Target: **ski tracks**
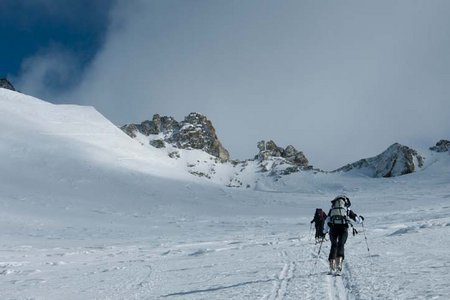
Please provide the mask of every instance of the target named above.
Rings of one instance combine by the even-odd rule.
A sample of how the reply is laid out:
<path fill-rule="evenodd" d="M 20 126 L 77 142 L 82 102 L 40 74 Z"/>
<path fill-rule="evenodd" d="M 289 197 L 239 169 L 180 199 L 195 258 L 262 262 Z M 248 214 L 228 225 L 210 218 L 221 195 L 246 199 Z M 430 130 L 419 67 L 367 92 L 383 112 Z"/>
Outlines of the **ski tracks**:
<path fill-rule="evenodd" d="M 348 300 L 359 299 L 354 297 L 353 292 L 352 294 L 351 276 L 349 264 L 344 260 L 344 268 L 341 276 L 326 275 L 326 281 L 327 285 L 326 286 L 328 299 L 333 300 Z M 328 269 L 328 262 L 326 258 L 320 258 L 323 266 Z"/>
<path fill-rule="evenodd" d="M 319 299 L 326 295 L 321 291 L 320 286 L 324 284 L 321 276 L 313 276 L 310 274 L 313 261 L 311 258 L 311 254 L 309 242 L 305 242 L 302 238 L 298 239 L 292 239 L 285 243 L 283 242 L 278 244 L 277 254 L 281 259 L 282 264 L 281 269 L 273 281 L 273 286 L 269 295 L 264 295 L 261 299 L 267 300 L 296 299 Z M 320 290 L 316 290 L 318 286 Z"/>
<path fill-rule="evenodd" d="M 328 291 L 329 299 L 333 300 L 342 299 L 352 300 L 355 299 L 360 299 L 365 298 L 361 294 L 361 292 L 355 280 L 352 269 L 349 263 L 344 260 L 344 266 L 343 271 L 341 276 L 328 276 L 328 285 L 329 289 Z"/>
<path fill-rule="evenodd" d="M 328 284 L 329 288 L 328 291 L 329 299 L 332 300 L 355 299 L 351 297 L 347 290 L 343 282 L 343 276 L 333 276 L 328 275 Z"/>
<path fill-rule="evenodd" d="M 270 294 L 267 298 L 262 298 L 269 300 L 278 300 L 283 299 L 286 294 L 289 282 L 293 277 L 296 267 L 296 262 L 289 259 L 288 253 L 284 250 L 279 253 L 279 255 L 284 258 L 285 262 L 277 278 L 274 282 L 273 288 Z"/>

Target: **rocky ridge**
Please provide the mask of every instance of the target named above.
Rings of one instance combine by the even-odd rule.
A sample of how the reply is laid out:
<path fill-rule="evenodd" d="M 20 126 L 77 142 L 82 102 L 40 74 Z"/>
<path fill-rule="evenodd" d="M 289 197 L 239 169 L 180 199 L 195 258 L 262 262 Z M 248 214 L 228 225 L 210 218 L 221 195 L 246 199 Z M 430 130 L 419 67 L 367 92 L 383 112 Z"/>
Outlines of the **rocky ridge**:
<path fill-rule="evenodd" d="M 431 151 L 440 152 L 450 152 L 450 141 L 446 140 L 440 140 L 440 141 L 436 143 L 436 145 L 429 148 Z"/>
<path fill-rule="evenodd" d="M 187 164 L 188 171 L 192 174 L 212 179 L 221 163 L 229 162 L 234 174 L 230 178 L 230 186 L 243 186 L 242 174 L 248 174 L 254 172 L 259 172 L 276 180 L 282 176 L 302 171 L 326 172 L 312 167 L 304 153 L 291 145 L 284 148 L 279 146 L 272 140 L 257 142 L 258 153 L 251 159 L 243 161 L 235 160 L 231 161 L 229 153 L 222 145 L 217 136 L 211 121 L 199 113 L 191 113 L 180 122 L 171 117 L 155 114 L 151 120 L 147 120 L 139 124 L 129 124 L 120 128 L 131 137 L 136 138 L 138 134 L 148 137 L 148 144 L 157 148 L 163 148 L 169 145 L 177 149 L 196 149 L 204 151 L 219 160 L 216 161 L 198 161 Z M 412 173 L 418 170 L 424 166 L 424 157 L 415 150 L 395 142 L 383 152 L 375 157 L 365 158 L 349 164 L 330 172 L 358 172 L 370 177 L 394 177 Z M 450 140 L 442 140 L 429 149 L 436 152 L 450 152 Z M 167 154 L 173 158 L 180 158 L 179 153 L 171 152 Z"/>
<path fill-rule="evenodd" d="M 263 161 L 268 159 L 271 157 L 279 157 L 283 158 L 288 162 L 292 164 L 301 168 L 305 168 L 309 167 L 309 162 L 308 160 L 302 151 L 298 151 L 296 148 L 289 144 L 286 148 L 278 147 L 271 139 L 267 142 L 263 140 L 259 142 L 258 141 L 257 146 L 260 152 L 254 158 Z"/>
<path fill-rule="evenodd" d="M 12 84 L 5 78 L 0 78 L 0 88 L 3 88 L 8 89 L 13 91 L 17 91 L 16 90 Z"/>
<path fill-rule="evenodd" d="M 311 170 L 313 167 L 309 165 L 309 161 L 308 160 L 302 151 L 298 151 L 293 145 L 289 145 L 285 148 L 277 146 L 273 140 L 266 141 L 262 140 L 257 143 L 258 153 L 254 158 L 258 163 L 261 172 L 268 172 L 268 176 L 275 176 L 286 175 L 304 170 Z"/>
<path fill-rule="evenodd" d="M 383 152 L 380 154 L 374 157 L 362 159 L 356 162 L 349 164 L 332 172 L 348 172 L 357 170 L 371 177 L 392 177 L 399 176 L 411 173 L 422 167 L 424 163 L 424 158 L 415 150 L 395 142 Z"/>
<path fill-rule="evenodd" d="M 210 121 L 205 116 L 198 113 L 190 113 L 183 121 L 179 122 L 171 117 L 155 114 L 151 120 L 147 120 L 139 124 L 130 124 L 122 126 L 121 129 L 131 137 L 135 139 L 137 132 L 149 138 L 149 143 L 153 146 L 159 148 L 164 148 L 166 143 L 170 144 L 179 149 L 196 149 L 204 151 L 209 154 L 218 158 L 222 161 L 228 161 L 230 157 L 228 152 L 223 146 L 217 137 L 215 129 Z"/>

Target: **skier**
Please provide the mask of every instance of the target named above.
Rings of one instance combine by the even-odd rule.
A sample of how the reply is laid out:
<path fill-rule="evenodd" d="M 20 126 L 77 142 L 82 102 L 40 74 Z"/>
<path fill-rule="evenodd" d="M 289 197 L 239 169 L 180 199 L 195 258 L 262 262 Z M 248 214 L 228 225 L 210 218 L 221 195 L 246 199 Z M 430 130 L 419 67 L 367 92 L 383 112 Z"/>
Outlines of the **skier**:
<path fill-rule="evenodd" d="M 320 208 L 316 208 L 316 210 L 313 218 L 310 223 L 315 223 L 315 240 L 317 244 L 321 239 L 324 239 L 326 234 L 324 232 L 323 234 L 325 220 L 327 216 L 325 212 Z"/>
<path fill-rule="evenodd" d="M 324 233 L 329 233 L 331 243 L 331 247 L 329 257 L 330 274 L 340 275 L 342 268 L 344 257 L 344 248 L 348 235 L 348 231 L 349 225 L 353 227 L 353 221 L 360 224 L 364 221 L 364 216 L 359 216 L 349 209 L 351 203 L 348 197 L 344 195 L 339 195 L 331 201 L 332 205 L 327 218 L 325 221 Z M 353 234 L 358 232 L 353 228 Z"/>

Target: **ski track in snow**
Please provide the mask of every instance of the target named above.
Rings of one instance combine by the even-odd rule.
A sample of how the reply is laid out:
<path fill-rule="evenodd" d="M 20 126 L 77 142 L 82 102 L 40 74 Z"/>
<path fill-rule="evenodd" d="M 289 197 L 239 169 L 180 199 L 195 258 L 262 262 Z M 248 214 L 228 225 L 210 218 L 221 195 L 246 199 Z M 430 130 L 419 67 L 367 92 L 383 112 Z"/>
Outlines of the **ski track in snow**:
<path fill-rule="evenodd" d="M 57 299 L 63 296 L 67 299 L 93 298 L 104 299 L 261 299 L 269 300 L 290 299 L 407 299 L 414 296 L 405 285 L 409 282 L 406 277 L 396 284 L 392 277 L 397 275 L 385 264 L 376 253 L 389 246 L 388 255 L 396 255 L 392 244 L 377 244 L 396 230 L 397 225 L 384 230 L 378 227 L 378 236 L 369 235 L 374 246 L 373 255 L 369 258 L 362 236 L 350 237 L 346 247 L 346 256 L 342 276 L 331 276 L 326 274 L 328 270 L 327 258 L 329 249 L 329 241 L 324 241 L 317 266 L 313 269 L 319 245 L 315 245 L 306 231 L 298 237 L 295 232 L 300 226 L 284 224 L 267 224 L 236 232 L 221 239 L 213 238 L 181 243 L 171 242 L 158 245 L 130 245 L 124 244 L 82 247 L 52 248 L 38 248 L 24 245 L 15 249 L 2 247 L 0 267 L 2 298 L 13 298 L 17 295 L 39 299 Z M 426 273 L 433 270 L 447 278 L 445 271 L 450 265 L 447 261 L 441 266 L 435 264 L 420 270 Z M 445 226 L 419 228 L 419 234 L 431 230 L 447 230 L 448 217 L 441 221 L 434 221 Z M 433 295 L 437 299 L 446 299 L 435 294 L 445 295 L 445 289 L 441 291 L 429 291 L 426 298 Z M 406 252 L 405 264 L 401 260 L 396 263 L 406 271 L 410 257 Z M 417 272 L 410 266 L 409 273 Z M 415 231 L 403 235 L 416 235 Z M 75 294 L 74 285 L 80 287 Z M 398 237 L 390 236 L 392 240 Z"/>
<path fill-rule="evenodd" d="M 283 299 L 286 293 L 289 282 L 293 277 L 295 271 L 296 265 L 295 261 L 289 261 L 289 257 L 286 251 L 284 250 L 279 253 L 280 258 L 281 256 L 285 262 L 277 278 L 274 282 L 274 286 L 269 296 L 264 296 L 263 299 L 276 300 Z"/>

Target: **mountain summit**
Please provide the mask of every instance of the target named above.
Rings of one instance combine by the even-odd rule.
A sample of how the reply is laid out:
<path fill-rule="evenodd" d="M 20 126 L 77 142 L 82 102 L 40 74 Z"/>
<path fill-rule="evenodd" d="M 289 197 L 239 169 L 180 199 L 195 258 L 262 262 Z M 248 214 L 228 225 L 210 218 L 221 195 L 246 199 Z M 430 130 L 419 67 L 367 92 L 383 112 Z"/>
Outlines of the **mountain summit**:
<path fill-rule="evenodd" d="M 130 124 L 122 126 L 121 129 L 131 137 L 135 139 L 138 133 L 149 138 L 149 143 L 153 146 L 160 148 L 165 147 L 165 143 L 170 144 L 180 149 L 195 149 L 202 150 L 209 154 L 218 158 L 223 161 L 228 161 L 230 157 L 228 151 L 223 147 L 216 134 L 215 129 L 210 121 L 204 115 L 197 113 L 190 113 L 183 121 L 177 122 L 174 118 L 166 116 L 154 115 L 151 121 L 147 120 L 139 124 Z"/>
<path fill-rule="evenodd" d="M 422 167 L 425 159 L 417 153 L 417 151 L 408 147 L 395 142 L 383 152 L 380 154 L 374 157 L 362 159 L 356 162 L 347 165 L 332 172 L 347 172 L 357 170 L 371 177 L 392 177 L 399 176 L 411 173 Z"/>
<path fill-rule="evenodd" d="M 302 151 L 298 151 L 296 148 L 289 144 L 284 150 L 282 147 L 278 147 L 272 140 L 266 141 L 263 140 L 257 143 L 259 151 L 255 158 L 261 161 L 269 159 L 271 157 L 280 157 L 286 159 L 286 161 L 294 165 L 302 168 L 306 168 L 310 165 L 308 160 Z"/>
<path fill-rule="evenodd" d="M 435 146 L 430 147 L 429 149 L 436 152 L 445 152 L 449 151 L 450 153 L 450 141 L 442 139 L 438 142 L 437 142 Z"/>

